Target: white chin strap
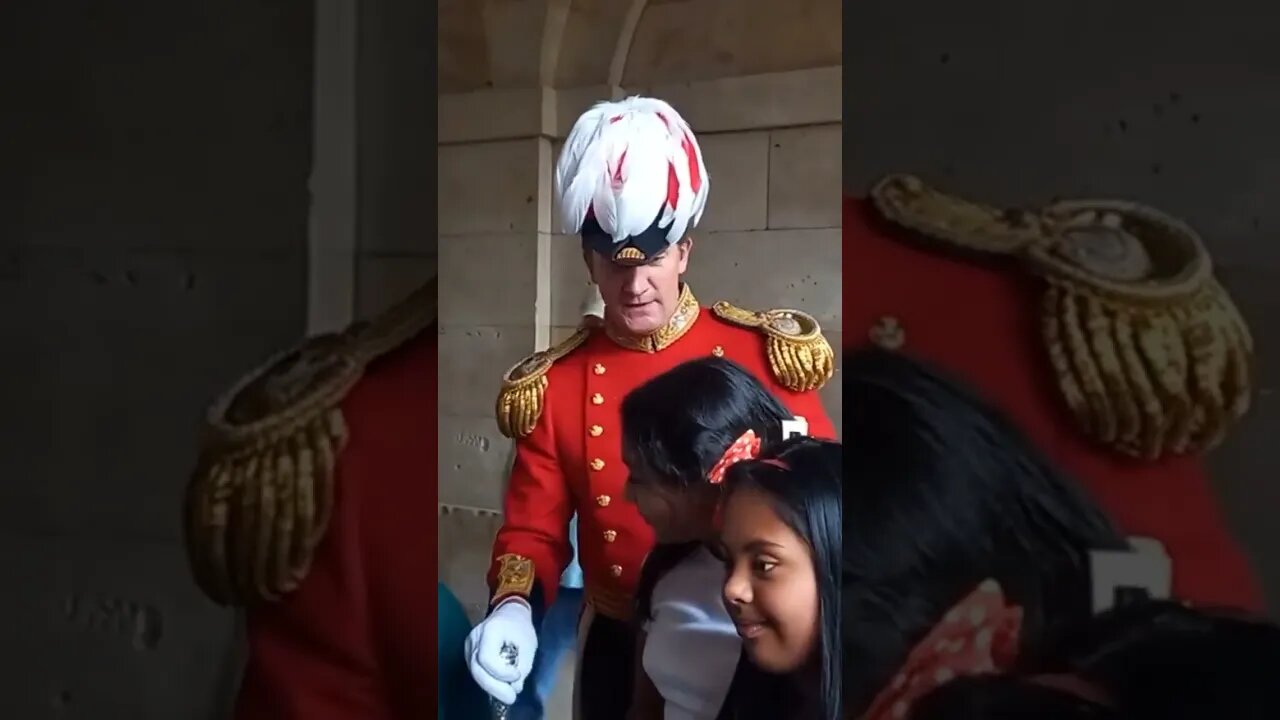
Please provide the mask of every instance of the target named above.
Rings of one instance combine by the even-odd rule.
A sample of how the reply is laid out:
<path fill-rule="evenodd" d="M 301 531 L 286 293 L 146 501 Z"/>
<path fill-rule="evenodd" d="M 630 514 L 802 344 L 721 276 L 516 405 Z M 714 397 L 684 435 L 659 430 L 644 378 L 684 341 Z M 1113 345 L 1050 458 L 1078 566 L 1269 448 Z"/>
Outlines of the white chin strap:
<path fill-rule="evenodd" d="M 1128 594 L 1145 599 L 1156 600 L 1167 600 L 1171 595 L 1172 568 L 1170 559 L 1161 543 L 1155 539 L 1143 537 L 1130 537 L 1129 541 L 1132 551 L 1091 551 L 1090 556 L 1093 609 L 1095 613 L 1106 611 L 1125 601 Z"/>

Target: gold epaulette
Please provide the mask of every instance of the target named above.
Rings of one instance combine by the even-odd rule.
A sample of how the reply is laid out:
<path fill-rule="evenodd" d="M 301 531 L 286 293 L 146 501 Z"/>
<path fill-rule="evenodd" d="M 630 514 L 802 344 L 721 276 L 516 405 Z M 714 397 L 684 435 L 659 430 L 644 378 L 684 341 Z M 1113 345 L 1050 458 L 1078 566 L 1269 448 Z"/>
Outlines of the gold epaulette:
<path fill-rule="evenodd" d="M 537 352 L 521 361 L 505 373 L 496 403 L 496 417 L 499 428 L 503 435 L 514 439 L 524 437 L 531 433 L 542 412 L 548 381 L 546 376 L 553 364 L 583 344 L 591 334 L 591 330 L 584 327 L 562 342 L 544 351 Z"/>
<path fill-rule="evenodd" d="M 1041 315 L 1042 338 L 1062 396 L 1083 432 L 1125 455 L 1152 460 L 1166 455 L 1200 452 L 1216 446 L 1250 407 L 1253 384 L 1253 338 L 1228 294 L 1214 277 L 1211 259 L 1198 234 L 1184 223 L 1154 208 L 1119 200 L 1063 200 L 1030 210 L 1003 210 L 974 203 L 937 191 L 912 175 L 893 175 L 877 183 L 871 197 L 884 217 L 949 246 L 1015 258 L 1047 284 Z"/>
<path fill-rule="evenodd" d="M 834 354 L 815 318 L 807 313 L 791 309 L 776 309 L 760 312 L 746 310 L 725 302 L 718 302 L 713 307 L 713 314 L 729 323 L 761 331 L 766 337 L 767 356 L 774 376 L 785 387 L 798 393 L 820 389 L 832 376 L 835 368 Z"/>
<path fill-rule="evenodd" d="M 279 354 L 240 381 L 212 405 L 208 413 L 197 466 L 187 488 L 184 524 L 188 554 L 198 586 L 216 603 L 241 605 L 276 599 L 296 588 L 309 571 L 314 550 L 326 532 L 333 508 L 335 463 L 348 438 L 340 404 L 363 375 L 367 364 L 418 335 L 436 320 L 436 280 L 432 280 L 404 301 L 371 322 L 358 324 L 346 331 L 310 338 L 292 350 Z"/>

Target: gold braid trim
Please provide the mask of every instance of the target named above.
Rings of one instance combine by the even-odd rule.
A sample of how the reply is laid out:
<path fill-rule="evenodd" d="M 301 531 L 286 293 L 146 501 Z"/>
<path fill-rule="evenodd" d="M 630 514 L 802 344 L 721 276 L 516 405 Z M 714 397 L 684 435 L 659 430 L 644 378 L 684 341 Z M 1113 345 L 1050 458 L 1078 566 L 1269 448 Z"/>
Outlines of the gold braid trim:
<path fill-rule="evenodd" d="M 780 309 L 758 312 L 743 309 L 726 302 L 718 302 L 713 307 L 713 314 L 729 323 L 761 331 L 767 337 L 766 350 L 771 370 L 782 385 L 792 391 L 803 392 L 819 389 L 833 376 L 835 364 L 834 354 L 815 318 L 798 310 Z"/>
<path fill-rule="evenodd" d="M 536 353 L 518 363 L 505 373 L 496 403 L 496 418 L 500 431 L 507 437 L 515 439 L 527 436 L 534 428 L 541 414 L 548 382 L 546 375 L 554 363 L 582 345 L 592 333 L 588 328 L 579 328 L 570 338 L 546 350 Z"/>
<path fill-rule="evenodd" d="M 348 333 L 354 336 L 357 356 L 365 364 L 402 346 L 436 321 L 438 316 L 438 280 L 433 278 L 401 301 L 369 322 L 356 325 Z"/>
<path fill-rule="evenodd" d="M 321 335 L 274 357 L 236 384 L 210 407 L 196 468 L 187 486 L 184 525 L 188 554 L 198 586 L 215 602 L 229 606 L 276 600 L 299 586 L 311 566 L 314 550 L 325 534 L 333 510 L 336 461 L 348 438 L 340 404 L 361 378 L 368 363 L 424 331 L 435 319 L 435 283 L 434 279 L 400 305 L 371 322 L 355 326 L 345 333 Z"/>
<path fill-rule="evenodd" d="M 1042 337 L 1063 398 L 1084 433 L 1126 455 L 1151 461 L 1169 454 L 1199 453 L 1215 447 L 1250 407 L 1253 385 L 1254 346 L 1250 331 L 1228 294 L 1214 277 L 1211 259 L 1195 230 L 1154 208 L 1116 200 L 1079 200 L 1056 202 L 1033 211 L 1001 211 L 956 199 L 928 187 L 916 177 L 897 175 L 882 180 L 873 191 L 873 199 L 888 219 L 956 247 L 1017 257 L 1047 284 L 1042 309 Z"/>
<path fill-rule="evenodd" d="M 885 217 L 926 237 L 944 241 L 951 246 L 980 253 L 1003 254 L 1017 253 L 1030 244 L 1040 241 L 1044 235 L 1038 215 L 1033 212 L 999 209 L 938 192 L 915 176 L 896 174 L 884 178 L 873 187 L 869 197 Z"/>
<path fill-rule="evenodd" d="M 534 563 L 530 558 L 516 554 L 504 554 L 495 559 L 499 565 L 492 603 L 496 603 L 505 598 L 515 595 L 526 598 L 530 596 L 534 587 L 535 575 Z"/>

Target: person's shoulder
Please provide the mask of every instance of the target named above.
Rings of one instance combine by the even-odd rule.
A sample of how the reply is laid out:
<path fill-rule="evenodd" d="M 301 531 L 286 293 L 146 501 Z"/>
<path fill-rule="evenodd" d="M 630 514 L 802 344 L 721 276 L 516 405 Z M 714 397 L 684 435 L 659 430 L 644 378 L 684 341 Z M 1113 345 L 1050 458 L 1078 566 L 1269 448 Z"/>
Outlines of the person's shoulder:
<path fill-rule="evenodd" d="M 513 366 L 503 375 L 496 405 L 496 418 L 500 431 L 509 438 L 516 439 L 528 436 L 535 428 L 542 414 L 548 393 L 568 392 L 572 386 L 568 382 L 573 376 L 573 369 L 580 364 L 585 356 L 582 349 L 593 336 L 594 329 L 583 326 L 561 341 L 544 350 L 536 352 L 524 358 Z"/>
<path fill-rule="evenodd" d="M 213 601 L 234 606 L 278 599 L 295 589 L 306 575 L 316 546 L 323 538 L 332 513 L 334 473 L 338 457 L 346 445 L 350 423 L 366 413 L 359 409 L 412 377 L 434 382 L 436 303 L 436 283 L 433 279 L 387 312 L 341 332 L 314 336 L 271 358 L 234 384 L 211 405 L 206 417 L 196 470 L 187 485 L 185 517 L 188 553 L 198 585 Z M 250 553 L 238 547 L 246 537 L 262 539 Z"/>
<path fill-rule="evenodd" d="M 728 302 L 722 301 L 714 304 L 708 313 L 716 323 L 713 332 L 722 333 L 734 343 L 745 343 L 758 346 L 766 359 L 773 379 L 783 387 L 794 392 L 805 392 L 819 389 L 834 375 L 835 365 L 834 353 L 815 317 L 798 309 L 749 310 Z"/>

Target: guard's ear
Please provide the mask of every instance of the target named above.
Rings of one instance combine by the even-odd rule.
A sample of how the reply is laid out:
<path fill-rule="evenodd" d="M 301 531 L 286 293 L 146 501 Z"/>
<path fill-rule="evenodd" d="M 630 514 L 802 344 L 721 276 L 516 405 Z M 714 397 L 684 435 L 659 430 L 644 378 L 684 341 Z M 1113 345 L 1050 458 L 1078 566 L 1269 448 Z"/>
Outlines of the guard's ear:
<path fill-rule="evenodd" d="M 677 254 L 678 270 L 680 274 L 684 274 L 687 270 L 689 258 L 692 250 L 693 240 L 692 236 L 688 236 L 676 242 L 673 248 Z"/>
<path fill-rule="evenodd" d="M 1090 558 L 1093 611 L 1098 613 L 1120 606 L 1146 601 L 1168 599 L 1171 594 L 1171 560 L 1160 542 L 1150 538 L 1133 537 L 1128 540 L 1132 550 L 1108 551 L 1090 551 Z"/>

